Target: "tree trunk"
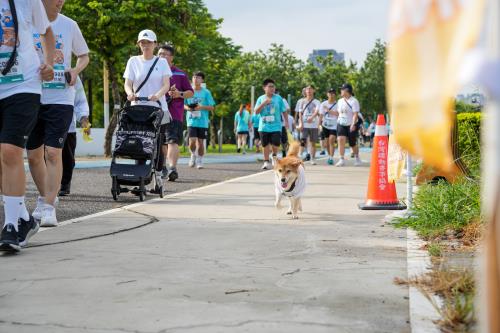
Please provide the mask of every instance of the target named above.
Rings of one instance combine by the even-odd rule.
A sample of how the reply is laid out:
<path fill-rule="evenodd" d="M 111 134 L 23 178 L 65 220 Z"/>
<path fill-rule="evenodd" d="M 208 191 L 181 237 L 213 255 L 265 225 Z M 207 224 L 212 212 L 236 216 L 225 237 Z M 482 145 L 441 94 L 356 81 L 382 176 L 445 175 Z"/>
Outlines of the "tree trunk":
<path fill-rule="evenodd" d="M 111 150 L 112 138 L 117 125 L 118 118 L 119 112 L 121 105 L 121 99 L 119 87 L 115 68 L 114 63 L 108 62 L 108 67 L 110 78 L 111 85 L 112 89 L 113 105 L 114 105 L 112 114 L 108 128 L 106 130 L 105 140 L 104 147 L 106 157 L 111 157 Z"/>
<path fill-rule="evenodd" d="M 216 148 L 217 138 L 216 128 L 214 124 L 214 119 L 211 119 L 210 124 L 210 146 L 214 149 Z"/>

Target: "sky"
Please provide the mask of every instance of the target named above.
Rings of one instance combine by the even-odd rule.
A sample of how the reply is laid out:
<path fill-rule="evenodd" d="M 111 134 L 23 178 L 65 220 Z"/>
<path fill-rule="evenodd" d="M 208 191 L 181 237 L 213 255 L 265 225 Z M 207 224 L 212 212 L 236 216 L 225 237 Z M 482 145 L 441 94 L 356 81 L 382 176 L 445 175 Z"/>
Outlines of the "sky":
<path fill-rule="evenodd" d="M 377 38 L 384 40 L 386 35 L 389 4 L 390 0 L 307 0 L 303 1 L 295 0 L 204 0 L 205 4 L 214 17 L 224 19 L 221 29 L 223 35 L 232 39 L 235 44 L 242 46 L 244 51 L 267 50 L 271 43 L 284 44 L 286 48 L 291 49 L 299 58 L 306 60 L 313 49 L 334 49 L 340 52 L 344 52 L 346 60 L 350 59 L 362 64 L 368 52 L 372 49 Z"/>

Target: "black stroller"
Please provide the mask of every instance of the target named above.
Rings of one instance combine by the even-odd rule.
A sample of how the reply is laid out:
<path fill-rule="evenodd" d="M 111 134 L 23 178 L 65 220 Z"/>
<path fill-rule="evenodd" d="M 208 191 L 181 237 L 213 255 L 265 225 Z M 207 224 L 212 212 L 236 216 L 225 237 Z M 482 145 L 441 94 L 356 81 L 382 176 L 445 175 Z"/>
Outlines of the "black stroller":
<path fill-rule="evenodd" d="M 160 107 L 156 107 L 147 105 L 136 105 L 132 106 L 128 103 L 120 112 L 118 123 L 118 128 L 116 134 L 116 141 L 111 163 L 110 172 L 112 179 L 112 186 L 111 191 L 114 201 L 118 200 L 118 195 L 131 191 L 126 187 L 121 186 L 134 186 L 131 192 L 139 196 L 140 201 L 144 201 L 147 192 L 146 187 L 154 180 L 155 192 L 159 194 L 162 199 L 164 196 L 164 187 L 161 175 L 161 171 L 157 171 L 159 160 L 161 146 L 160 137 L 160 126 L 163 115 L 160 102 Z M 137 101 L 147 101 L 147 98 L 138 98 Z M 129 163 L 119 163 L 120 160 L 129 160 Z M 134 160 L 134 163 L 130 163 L 130 160 Z"/>

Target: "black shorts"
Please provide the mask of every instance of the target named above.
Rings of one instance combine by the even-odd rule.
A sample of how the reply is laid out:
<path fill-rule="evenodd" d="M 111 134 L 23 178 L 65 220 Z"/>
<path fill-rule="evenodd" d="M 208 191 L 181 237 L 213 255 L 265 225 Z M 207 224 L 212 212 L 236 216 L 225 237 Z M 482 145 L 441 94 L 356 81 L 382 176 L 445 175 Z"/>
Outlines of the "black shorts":
<path fill-rule="evenodd" d="M 260 134 L 258 128 L 259 127 L 254 127 L 254 140 L 260 140 Z"/>
<path fill-rule="evenodd" d="M 288 144 L 288 136 L 287 132 L 286 127 L 282 127 L 281 136 L 281 144 L 284 145 Z"/>
<path fill-rule="evenodd" d="M 188 127 L 188 130 L 189 138 L 191 138 L 206 139 L 208 130 L 207 128 L 193 127 Z"/>
<path fill-rule="evenodd" d="M 249 132 L 247 131 L 241 131 L 236 133 L 239 135 L 249 135 Z"/>
<path fill-rule="evenodd" d="M 324 139 L 329 138 L 329 136 L 337 136 L 337 130 L 331 129 L 330 129 L 323 127 L 322 134 L 324 137 Z"/>
<path fill-rule="evenodd" d="M 161 126 L 162 140 L 162 145 L 175 144 L 180 145 L 183 140 L 183 122 L 178 120 L 172 119 L 172 121 L 168 123 Z"/>
<path fill-rule="evenodd" d="M 357 140 L 359 131 L 357 130 L 351 132 L 350 129 L 351 126 L 348 126 L 338 125 L 337 128 L 338 137 L 346 137 L 348 138 L 349 146 L 353 147 L 357 145 Z"/>
<path fill-rule="evenodd" d="M 35 125 L 40 106 L 40 94 L 22 93 L 10 96 L 4 99 L 0 100 L 0 143 L 7 144 L 11 144 L 24 149 L 28 138 Z"/>
<path fill-rule="evenodd" d="M 71 105 L 49 104 L 50 105 L 41 105 L 36 124 L 28 139 L 26 147 L 29 150 L 33 150 L 45 145 L 49 147 L 58 148 L 62 149 L 68 132 L 69 127 L 73 119 L 73 115 L 74 107 Z"/>
<path fill-rule="evenodd" d="M 269 145 L 270 144 L 276 147 L 279 147 L 281 142 L 281 132 L 260 132 L 260 136 L 263 148 Z"/>

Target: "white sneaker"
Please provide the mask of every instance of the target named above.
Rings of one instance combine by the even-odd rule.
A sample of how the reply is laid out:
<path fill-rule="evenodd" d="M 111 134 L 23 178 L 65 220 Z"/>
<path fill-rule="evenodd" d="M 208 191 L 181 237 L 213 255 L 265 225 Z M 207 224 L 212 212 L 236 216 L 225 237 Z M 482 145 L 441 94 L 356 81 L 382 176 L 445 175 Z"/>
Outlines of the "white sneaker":
<path fill-rule="evenodd" d="M 197 169 L 203 169 L 203 164 L 202 157 L 198 157 L 196 160 L 196 165 Z"/>
<path fill-rule="evenodd" d="M 191 155 L 190 160 L 188 164 L 190 168 L 191 167 L 194 167 L 196 162 L 196 155 L 192 154 Z"/>
<path fill-rule="evenodd" d="M 56 214 L 56 209 L 52 206 L 47 204 L 43 207 L 42 211 L 42 215 L 40 225 L 42 227 L 56 227 L 58 224 Z"/>
<path fill-rule="evenodd" d="M 345 166 L 345 160 L 341 158 L 337 163 L 335 166 L 337 167 L 341 167 Z"/>
<path fill-rule="evenodd" d="M 271 165 L 274 167 L 276 165 L 277 157 L 278 156 L 272 156 L 271 161 Z"/>
<path fill-rule="evenodd" d="M 268 161 L 265 161 L 261 169 L 263 170 L 267 170 L 270 169 L 270 166 Z"/>
<path fill-rule="evenodd" d="M 311 165 L 316 165 L 316 161 L 313 159 L 311 159 L 310 162 Z"/>
<path fill-rule="evenodd" d="M 355 166 L 362 166 L 362 161 L 358 156 L 355 160 L 354 165 Z"/>

